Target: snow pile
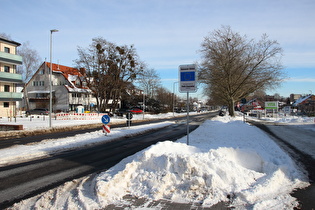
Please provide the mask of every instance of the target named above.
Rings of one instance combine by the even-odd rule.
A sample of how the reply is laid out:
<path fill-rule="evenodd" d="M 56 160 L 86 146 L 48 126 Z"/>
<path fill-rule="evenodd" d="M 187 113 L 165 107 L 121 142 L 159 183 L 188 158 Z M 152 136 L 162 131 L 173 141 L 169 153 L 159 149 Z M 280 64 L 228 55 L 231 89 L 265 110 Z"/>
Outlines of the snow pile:
<path fill-rule="evenodd" d="M 168 141 L 157 144 L 126 159 L 109 170 L 99 175 L 96 179 L 96 194 L 99 205 L 104 206 L 113 203 L 121 203 L 124 195 L 128 194 L 138 197 L 142 197 L 155 200 L 160 199 L 166 199 L 176 202 L 198 202 L 206 206 L 210 206 L 222 201 L 229 201 L 232 206 L 242 208 L 250 206 L 259 209 L 291 209 L 299 204 L 289 194 L 293 189 L 307 186 L 306 177 L 287 155 L 265 134 L 257 128 L 250 126 L 235 118 L 221 117 L 211 121 L 207 121 L 190 135 L 190 146 L 186 145 L 186 136 L 176 143 Z"/>
<path fill-rule="evenodd" d="M 281 123 L 294 124 L 301 124 L 305 125 L 306 124 L 314 124 L 315 122 L 315 118 L 313 117 L 293 117 L 289 116 L 291 117 L 283 117 L 275 120 L 271 120 L 273 121 Z"/>

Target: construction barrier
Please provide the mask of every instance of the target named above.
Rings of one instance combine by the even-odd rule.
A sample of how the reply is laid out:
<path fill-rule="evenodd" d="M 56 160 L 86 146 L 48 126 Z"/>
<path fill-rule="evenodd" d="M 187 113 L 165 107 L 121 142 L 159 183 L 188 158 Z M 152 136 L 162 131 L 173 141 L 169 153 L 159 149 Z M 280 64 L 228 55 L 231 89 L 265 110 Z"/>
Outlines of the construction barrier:
<path fill-rule="evenodd" d="M 71 113 L 73 114 L 67 113 L 58 113 L 55 115 L 55 119 L 58 120 L 97 120 L 101 119 L 101 117 L 105 114 L 99 113 Z"/>

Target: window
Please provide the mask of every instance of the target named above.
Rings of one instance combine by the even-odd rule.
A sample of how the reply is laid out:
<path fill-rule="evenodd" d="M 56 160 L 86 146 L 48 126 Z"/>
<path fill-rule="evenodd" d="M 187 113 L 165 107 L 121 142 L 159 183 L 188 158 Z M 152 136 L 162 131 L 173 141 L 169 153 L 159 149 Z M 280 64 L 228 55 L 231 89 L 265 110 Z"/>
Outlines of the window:
<path fill-rule="evenodd" d="M 10 70 L 10 67 L 8 66 L 4 66 L 4 72 L 8 72 L 9 74 Z"/>
<path fill-rule="evenodd" d="M 72 97 L 79 97 L 77 98 L 81 97 L 81 93 L 72 93 Z"/>
<path fill-rule="evenodd" d="M 44 86 L 44 81 L 33 81 L 33 86 Z"/>
<path fill-rule="evenodd" d="M 10 85 L 4 85 L 4 92 L 10 92 Z"/>
<path fill-rule="evenodd" d="M 3 107 L 8 108 L 9 106 L 9 102 L 3 102 Z"/>
<path fill-rule="evenodd" d="M 41 74 L 45 74 L 45 69 L 43 69 L 38 73 Z"/>
<path fill-rule="evenodd" d="M 49 93 L 36 93 L 36 98 L 49 98 Z"/>
<path fill-rule="evenodd" d="M 4 52 L 9 53 L 10 53 L 10 48 L 6 47 L 4 47 Z"/>

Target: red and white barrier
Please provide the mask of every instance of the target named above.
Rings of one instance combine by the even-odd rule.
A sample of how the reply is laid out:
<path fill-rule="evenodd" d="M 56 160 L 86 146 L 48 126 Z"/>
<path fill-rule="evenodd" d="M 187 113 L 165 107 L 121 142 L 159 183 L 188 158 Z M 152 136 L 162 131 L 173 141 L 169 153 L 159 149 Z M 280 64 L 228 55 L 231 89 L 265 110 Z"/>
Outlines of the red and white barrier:
<path fill-rule="evenodd" d="M 97 113 L 72 113 L 74 114 L 66 113 L 58 113 L 55 115 L 55 119 L 58 120 L 98 120 L 105 114 Z"/>
<path fill-rule="evenodd" d="M 103 133 L 107 133 L 105 134 L 110 133 L 110 125 L 105 125 L 101 126 L 103 127 Z"/>

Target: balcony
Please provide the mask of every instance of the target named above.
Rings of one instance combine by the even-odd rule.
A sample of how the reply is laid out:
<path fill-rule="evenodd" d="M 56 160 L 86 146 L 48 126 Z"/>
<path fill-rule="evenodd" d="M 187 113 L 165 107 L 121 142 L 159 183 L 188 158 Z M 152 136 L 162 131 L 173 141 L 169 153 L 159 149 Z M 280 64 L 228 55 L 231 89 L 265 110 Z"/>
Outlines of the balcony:
<path fill-rule="evenodd" d="M 21 83 L 22 81 L 22 75 L 20 74 L 16 74 L 4 72 L 0 72 L 0 81 L 10 82 L 15 83 Z"/>
<path fill-rule="evenodd" d="M 22 64 L 22 57 L 18 55 L 8 53 L 4 52 L 0 52 L 0 62 L 3 62 L 13 64 L 19 65 Z"/>
<path fill-rule="evenodd" d="M 0 92 L 0 101 L 21 101 L 22 99 L 22 93 L 14 92 Z"/>

